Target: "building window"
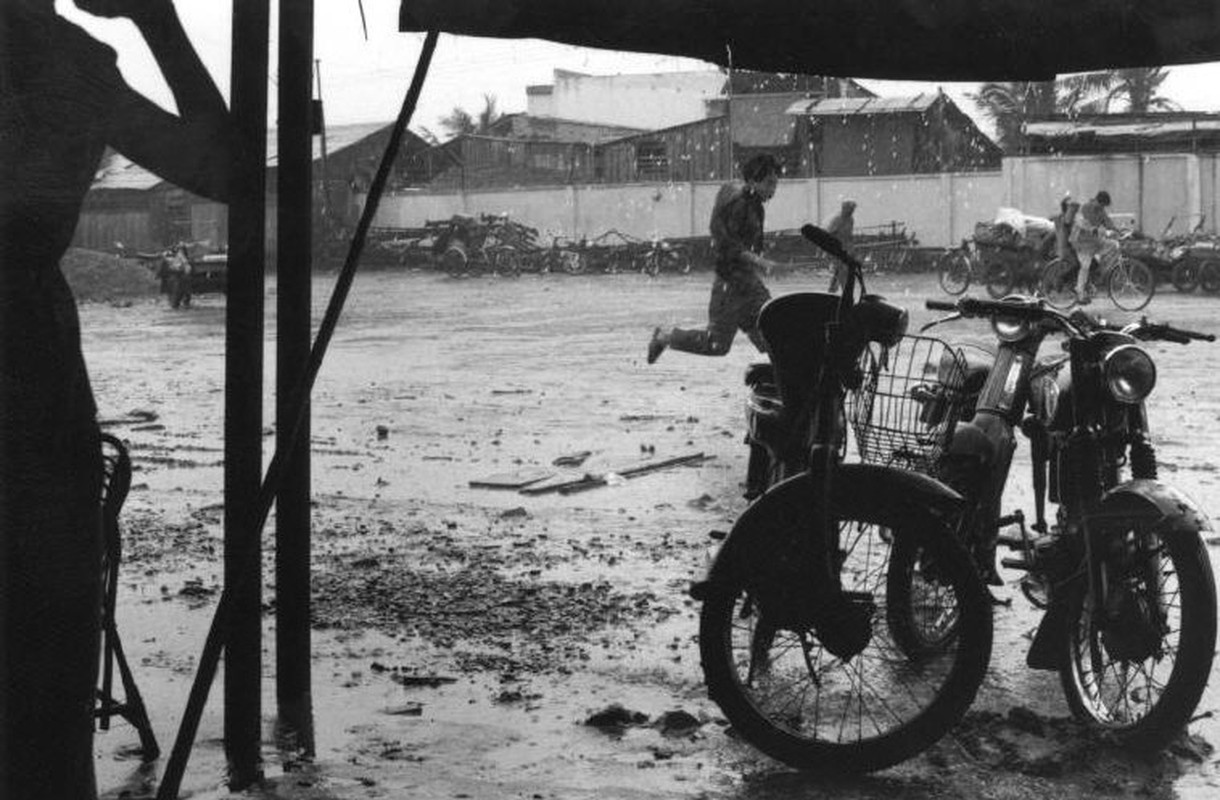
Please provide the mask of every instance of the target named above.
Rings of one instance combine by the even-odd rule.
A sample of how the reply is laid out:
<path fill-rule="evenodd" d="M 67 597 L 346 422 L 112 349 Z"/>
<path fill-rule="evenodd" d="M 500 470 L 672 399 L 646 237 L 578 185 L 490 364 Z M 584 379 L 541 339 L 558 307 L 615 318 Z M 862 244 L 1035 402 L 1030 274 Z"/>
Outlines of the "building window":
<path fill-rule="evenodd" d="M 636 166 L 637 176 L 642 179 L 669 177 L 669 161 L 665 141 L 646 141 L 637 143 L 636 150 Z"/>

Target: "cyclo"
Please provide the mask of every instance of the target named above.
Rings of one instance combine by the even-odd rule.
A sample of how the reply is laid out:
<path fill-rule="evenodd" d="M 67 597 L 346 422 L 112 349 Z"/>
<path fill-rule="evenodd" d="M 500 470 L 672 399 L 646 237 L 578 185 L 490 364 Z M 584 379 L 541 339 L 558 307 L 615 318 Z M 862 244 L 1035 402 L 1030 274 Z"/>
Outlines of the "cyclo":
<path fill-rule="evenodd" d="M 692 585 L 691 595 L 702 602 L 699 632 L 702 666 L 709 694 L 744 738 L 771 756 L 798 768 L 834 772 L 859 772 L 889 767 L 929 747 L 963 717 L 984 677 L 992 648 L 991 601 L 969 555 L 952 531 L 964 507 L 959 493 L 923 473 L 895 466 L 844 462 L 846 435 L 844 395 L 863 380 L 860 356 L 872 346 L 886 352 L 903 339 L 908 313 L 864 291 L 860 264 L 824 231 L 807 225 L 801 233 L 848 266 L 842 294 L 800 293 L 773 298 L 763 309 L 758 321 L 767 345 L 779 398 L 775 431 L 790 443 L 767 473 L 775 481 L 747 508 L 723 540 L 704 580 Z M 937 604 L 910 603 L 909 583 L 896 582 L 894 564 L 936 563 Z M 954 634 L 934 648 L 903 646 L 912 618 L 927 628 L 936 622 L 922 617 L 925 611 L 954 618 Z M 904 604 L 893 602 L 896 587 Z"/>

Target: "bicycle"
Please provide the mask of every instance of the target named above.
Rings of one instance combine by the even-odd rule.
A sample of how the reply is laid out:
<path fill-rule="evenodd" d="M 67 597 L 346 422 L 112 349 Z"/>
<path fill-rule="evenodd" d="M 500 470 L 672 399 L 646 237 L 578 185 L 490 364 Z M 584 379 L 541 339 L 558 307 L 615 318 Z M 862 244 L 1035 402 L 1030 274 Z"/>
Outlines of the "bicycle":
<path fill-rule="evenodd" d="M 1127 311 L 1137 311 L 1148 305 L 1155 293 L 1156 281 L 1152 270 L 1140 260 L 1123 254 L 1117 249 L 1090 261 L 1086 291 L 1089 296 L 1095 295 L 1103 285 L 1115 307 Z M 1076 288 L 1080 264 L 1072 250 L 1066 257 L 1058 257 L 1049 262 L 1043 272 L 1040 291 L 1051 306 L 1061 309 L 1086 302 L 1079 297 Z"/>
<path fill-rule="evenodd" d="M 949 295 L 962 295 L 977 279 L 975 268 L 975 263 L 978 257 L 975 248 L 970 240 L 965 239 L 959 248 L 947 251 L 946 255 L 941 259 L 938 269 L 938 282 L 942 290 Z"/>

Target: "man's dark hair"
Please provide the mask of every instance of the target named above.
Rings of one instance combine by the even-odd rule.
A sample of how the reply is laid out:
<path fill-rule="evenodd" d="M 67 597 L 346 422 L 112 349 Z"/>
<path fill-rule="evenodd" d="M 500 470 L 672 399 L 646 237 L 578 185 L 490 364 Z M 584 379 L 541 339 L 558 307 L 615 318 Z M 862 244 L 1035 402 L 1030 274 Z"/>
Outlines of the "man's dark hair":
<path fill-rule="evenodd" d="M 1098 192 L 1096 198 L 1099 203 L 1104 206 L 1107 206 L 1111 204 L 1111 198 L 1108 192 L 1104 190 Z"/>
<path fill-rule="evenodd" d="M 778 176 L 781 172 L 781 165 L 774 155 L 767 154 L 761 154 L 751 157 L 742 167 L 742 175 L 745 180 L 751 182 L 761 181 L 772 175 Z"/>

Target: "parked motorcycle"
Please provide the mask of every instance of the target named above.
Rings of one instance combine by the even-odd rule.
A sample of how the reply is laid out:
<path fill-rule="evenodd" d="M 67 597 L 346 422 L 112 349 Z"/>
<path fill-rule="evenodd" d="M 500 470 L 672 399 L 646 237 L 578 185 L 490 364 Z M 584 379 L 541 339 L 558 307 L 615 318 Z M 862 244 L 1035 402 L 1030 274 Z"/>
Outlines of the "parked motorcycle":
<path fill-rule="evenodd" d="M 928 308 L 954 313 L 929 325 L 956 318 L 989 318 L 998 341 L 991 365 L 951 366 L 959 380 L 930 384 L 922 395 L 927 429 L 947 442 L 929 471 L 961 494 L 966 501 L 959 532 L 982 574 L 998 584 L 995 560 L 998 546 L 1015 552 L 999 564 L 1025 573 L 1020 583 L 1027 600 L 1044 613 L 1026 660 L 1030 668 L 1057 671 L 1072 714 L 1108 731 L 1125 743 L 1144 750 L 1161 748 L 1184 728 L 1199 702 L 1211 671 L 1217 631 L 1215 582 L 1201 535 L 1211 527 L 1202 510 L 1181 492 L 1159 481 L 1145 403 L 1156 384 L 1156 366 L 1140 342 L 1214 341 L 1215 337 L 1143 320 L 1122 326 L 1108 325 L 1079 309 L 1069 315 L 1037 299 L 1014 297 L 999 301 L 963 298 L 955 302 L 927 301 Z M 1030 441 L 1034 518 L 1029 525 L 1022 510 L 1003 516 L 1000 505 L 1019 431 Z M 907 607 L 902 595 L 926 596 L 911 575 L 939 567 L 924 556 L 898 550 L 890 563 L 891 606 Z M 928 628 L 922 618 L 894 622 L 906 649 L 919 652 L 952 643 L 958 621 L 946 612 L 939 626 Z M 971 380 L 978 399 L 971 414 L 954 417 L 938 401 L 939 387 Z M 1064 334 L 1063 353 L 1039 357 L 1041 343 L 1055 334 Z M 886 371 L 877 358 L 864 386 Z M 1054 515 L 1047 514 L 1047 502 L 1057 504 Z M 1015 526 L 1016 535 L 1000 533 Z"/>
<path fill-rule="evenodd" d="M 990 600 L 967 551 L 953 534 L 953 524 L 962 512 L 962 497 L 926 474 L 895 466 L 845 463 L 845 394 L 862 381 L 860 356 L 871 347 L 886 353 L 901 341 L 907 325 L 907 312 L 864 290 L 860 264 L 823 230 L 806 225 L 801 233 L 848 266 L 842 294 L 800 293 L 773 298 L 761 310 L 759 322 L 771 363 L 753 370 L 761 388 L 764 375 L 774 391 L 773 403 L 750 418 L 751 436 L 759 460 L 750 471 L 765 474 L 765 487 L 724 537 L 704 579 L 692 585 L 691 595 L 702 602 L 699 633 L 701 662 L 709 693 L 744 740 L 793 767 L 826 772 L 862 772 L 888 767 L 916 754 L 935 742 L 965 715 L 985 674 L 993 636 Z M 904 647 L 894 621 L 932 626 L 946 613 L 954 619 L 953 636 L 933 648 Z M 902 607 L 894 606 L 890 563 L 913 564 L 913 578 L 900 586 Z M 937 602 L 929 606 L 912 594 L 912 586 L 925 579 Z"/>

